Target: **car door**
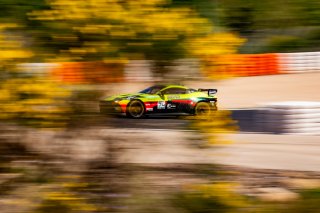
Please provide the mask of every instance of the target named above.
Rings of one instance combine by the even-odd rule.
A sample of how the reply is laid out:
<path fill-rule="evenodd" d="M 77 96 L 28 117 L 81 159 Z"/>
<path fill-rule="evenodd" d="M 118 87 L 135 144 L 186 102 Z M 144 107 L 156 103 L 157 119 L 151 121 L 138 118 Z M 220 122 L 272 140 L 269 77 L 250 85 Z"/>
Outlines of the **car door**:
<path fill-rule="evenodd" d="M 161 91 L 163 96 L 165 106 L 162 107 L 164 107 L 166 112 L 178 112 L 181 108 L 180 106 L 184 99 L 185 100 L 187 96 L 187 89 L 178 87 L 170 87 L 172 88 L 164 89 L 165 90 Z"/>

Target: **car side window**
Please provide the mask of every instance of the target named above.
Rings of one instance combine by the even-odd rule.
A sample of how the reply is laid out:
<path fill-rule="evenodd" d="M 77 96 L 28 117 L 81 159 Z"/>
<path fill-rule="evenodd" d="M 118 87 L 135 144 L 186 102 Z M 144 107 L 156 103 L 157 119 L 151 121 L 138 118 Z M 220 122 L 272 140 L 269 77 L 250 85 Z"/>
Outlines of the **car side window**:
<path fill-rule="evenodd" d="M 189 89 L 188 88 L 187 93 L 193 93 L 199 91 L 195 89 Z"/>
<path fill-rule="evenodd" d="M 171 88 L 167 89 L 161 92 L 164 94 L 186 94 L 187 92 L 187 90 L 182 88 Z"/>

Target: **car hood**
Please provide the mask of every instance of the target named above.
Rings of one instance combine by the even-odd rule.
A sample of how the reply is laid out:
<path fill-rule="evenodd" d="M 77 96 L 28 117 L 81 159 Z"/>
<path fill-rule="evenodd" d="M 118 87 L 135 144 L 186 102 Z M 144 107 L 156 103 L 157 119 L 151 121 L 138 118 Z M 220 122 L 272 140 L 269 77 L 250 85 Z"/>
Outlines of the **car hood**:
<path fill-rule="evenodd" d="M 116 99 L 128 99 L 128 100 L 136 98 L 148 98 L 152 96 L 153 97 L 158 95 L 152 94 L 136 93 L 132 93 L 130 94 L 121 94 L 107 97 L 102 100 L 107 101 L 112 101 Z"/>

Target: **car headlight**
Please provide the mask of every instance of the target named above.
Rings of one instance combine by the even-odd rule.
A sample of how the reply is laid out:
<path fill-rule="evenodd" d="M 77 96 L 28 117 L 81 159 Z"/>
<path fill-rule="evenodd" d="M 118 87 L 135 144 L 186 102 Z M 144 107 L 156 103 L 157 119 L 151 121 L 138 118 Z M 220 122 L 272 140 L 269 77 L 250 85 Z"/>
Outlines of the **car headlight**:
<path fill-rule="evenodd" d="M 127 96 L 129 97 L 115 98 L 113 101 L 117 103 L 118 102 L 124 100 L 130 100 L 136 97 L 134 96 Z"/>
<path fill-rule="evenodd" d="M 113 101 L 117 103 L 118 102 L 122 100 L 122 98 L 115 98 Z"/>

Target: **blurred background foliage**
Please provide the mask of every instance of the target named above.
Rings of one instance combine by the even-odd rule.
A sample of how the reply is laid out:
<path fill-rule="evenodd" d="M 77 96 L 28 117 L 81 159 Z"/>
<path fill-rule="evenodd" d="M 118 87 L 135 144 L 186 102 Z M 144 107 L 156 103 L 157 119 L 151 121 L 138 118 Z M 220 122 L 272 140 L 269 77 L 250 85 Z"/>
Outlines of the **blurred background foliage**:
<path fill-rule="evenodd" d="M 31 31 L 32 37 L 41 46 L 46 48 L 45 58 L 60 61 L 84 61 L 124 59 L 146 59 L 155 61 L 155 72 L 161 73 L 166 72 L 166 68 L 176 59 L 196 57 L 204 61 L 209 56 L 236 52 L 238 47 L 244 40 L 239 38 L 236 34 L 232 34 L 226 31 L 221 32 L 214 29 L 214 25 L 209 19 L 200 16 L 197 10 L 187 5 L 176 4 L 166 0 L 154 0 L 146 2 L 130 1 L 98 0 L 85 1 L 81 0 L 71 1 L 61 0 L 49 1 L 49 9 L 41 10 L 34 10 L 28 14 L 28 18 L 42 26 Z"/>
<path fill-rule="evenodd" d="M 316 0 L 286 0 L 282 1 L 270 0 L 266 1 L 242 0 L 190 0 L 150 1 L 145 5 L 128 1 L 90 1 L 75 1 L 71 4 L 66 1 L 51 1 L 37 0 L 33 1 L 17 0 L 1 0 L 1 9 L 0 20 L 6 23 L 10 22 L 19 23 L 25 27 L 23 32 L 33 41 L 32 47 L 44 48 L 43 56 L 51 56 L 46 54 L 48 50 L 66 57 L 73 51 L 73 57 L 83 61 L 85 56 L 89 60 L 88 56 L 97 56 L 98 52 L 91 52 L 98 46 L 89 41 L 101 42 L 108 41 L 112 48 L 104 52 L 103 57 L 111 57 L 129 55 L 136 58 L 140 58 L 143 52 L 147 58 L 170 59 L 183 56 L 183 46 L 178 44 L 187 36 L 204 35 L 209 32 L 205 24 L 214 24 L 212 31 L 233 31 L 246 38 L 248 42 L 241 48 L 242 52 L 249 53 L 275 51 L 310 50 L 318 50 L 314 44 L 319 44 L 320 3 Z M 105 3 L 109 4 L 109 8 L 116 12 L 115 8 L 122 15 L 115 18 L 105 14 L 111 11 L 100 5 Z M 286 37 L 280 42 L 270 42 L 270 37 L 281 36 Z M 113 34 L 107 33 L 109 25 L 113 27 Z M 169 20 L 174 24 L 174 30 L 167 25 Z M 151 16 L 145 12 L 152 9 L 155 15 Z M 152 37 L 151 34 L 157 30 L 158 36 Z M 158 30 L 165 30 L 166 34 L 161 34 Z M 78 51 L 81 46 L 86 50 Z M 153 32 L 148 29 L 152 25 Z M 58 53 L 61 50 L 67 51 L 63 53 Z M 292 36 L 297 39 L 286 38 Z M 47 16 L 41 18 L 41 14 Z M 81 30 L 78 28 L 87 26 Z M 186 19 L 181 20 L 179 16 Z M 69 17 L 64 16 L 69 13 Z M 134 21 L 134 17 L 139 18 Z M 153 22 L 152 18 L 157 20 Z M 186 24 L 190 25 L 185 28 Z M 164 52 L 168 54 L 160 54 Z"/>
<path fill-rule="evenodd" d="M 320 8 L 320 2 L 316 0 L 285 0 L 281 1 L 273 0 L 264 1 L 246 0 L 175 0 L 173 4 L 180 5 L 190 5 L 197 10 L 202 17 L 205 17 L 212 21 L 219 30 L 227 29 L 240 34 L 240 35 L 248 40 L 239 50 L 243 53 L 284 52 L 297 51 L 319 51 L 319 36 Z M 282 37 L 281 41 L 272 42 L 273 37 Z"/>
<path fill-rule="evenodd" d="M 0 119 L 17 121 L 20 123 L 34 126 L 45 127 L 60 127 L 64 125 L 66 117 L 68 111 L 68 107 L 65 101 L 69 94 L 68 90 L 61 88 L 58 84 L 48 77 L 43 76 L 31 75 L 19 69 L 18 65 L 21 63 L 26 62 L 33 57 L 33 52 L 24 46 L 23 41 L 24 41 L 23 37 L 13 32 L 21 26 L 14 23 L 9 23 L 0 25 L 0 43 L 1 47 L 0 52 L 0 78 L 0 108 L 1 110 Z"/>

